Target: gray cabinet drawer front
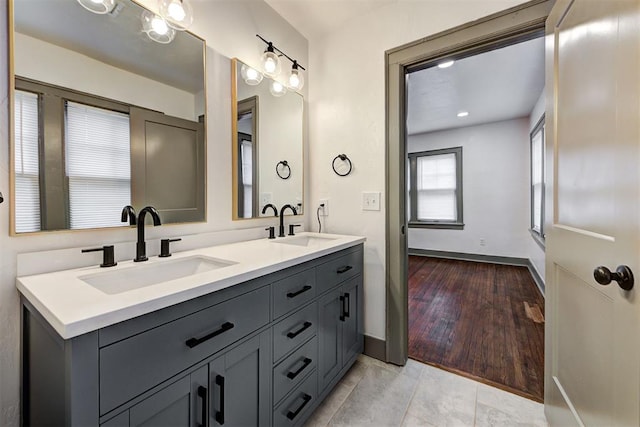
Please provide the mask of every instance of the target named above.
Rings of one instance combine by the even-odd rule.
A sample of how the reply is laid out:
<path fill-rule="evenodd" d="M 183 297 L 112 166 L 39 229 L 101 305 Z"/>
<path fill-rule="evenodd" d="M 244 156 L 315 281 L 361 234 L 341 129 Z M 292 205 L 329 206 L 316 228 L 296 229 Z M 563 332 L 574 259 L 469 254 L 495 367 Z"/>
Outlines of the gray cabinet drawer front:
<path fill-rule="evenodd" d="M 283 401 L 274 411 L 273 418 L 273 426 L 293 426 L 298 425 L 310 415 L 310 408 L 314 406 L 317 395 L 317 377 L 315 371 L 299 385 L 300 386 L 286 398 Z"/>
<path fill-rule="evenodd" d="M 315 269 L 309 269 L 276 282 L 272 285 L 273 299 L 273 313 L 275 319 L 299 307 L 312 300 L 316 296 Z"/>
<path fill-rule="evenodd" d="M 150 388 L 220 350 L 269 322 L 269 287 L 264 287 L 197 312 L 137 335 L 102 348 L 99 355 L 100 387 L 100 413 L 104 414 Z M 186 343 L 193 339 L 201 339 L 213 335 L 214 331 L 220 333 L 190 348 Z M 222 325 L 232 323 L 232 328 L 225 330 Z"/>
<path fill-rule="evenodd" d="M 274 397 L 273 402 L 276 404 L 298 384 L 312 371 L 316 368 L 317 362 L 317 340 L 315 336 L 309 341 L 273 368 L 273 385 Z"/>
<path fill-rule="evenodd" d="M 282 320 L 273 327 L 273 358 L 274 362 L 278 361 L 283 356 L 316 334 L 317 328 L 317 304 L 314 303 Z"/>
<path fill-rule="evenodd" d="M 323 264 L 319 265 L 316 269 L 316 281 L 318 288 L 318 293 L 323 292 L 351 277 L 355 276 L 361 273 L 362 269 L 362 250 L 357 250 Z"/>

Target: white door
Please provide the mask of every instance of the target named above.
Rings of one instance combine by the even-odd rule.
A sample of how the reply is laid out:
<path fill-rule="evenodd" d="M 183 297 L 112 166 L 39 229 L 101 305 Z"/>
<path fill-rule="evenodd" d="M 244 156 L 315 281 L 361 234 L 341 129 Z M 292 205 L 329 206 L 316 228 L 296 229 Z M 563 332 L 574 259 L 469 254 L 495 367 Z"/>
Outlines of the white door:
<path fill-rule="evenodd" d="M 547 150 L 551 167 L 548 172 L 547 251 L 547 303 L 545 411 L 551 426 L 579 425 L 594 426 L 639 426 L 640 420 L 640 282 L 630 291 L 623 291 L 615 281 L 605 287 L 594 280 L 594 269 L 602 265 L 614 271 L 618 265 L 626 265 L 640 277 L 640 214 L 639 210 L 640 188 L 640 114 L 639 67 L 640 39 L 639 0 L 558 0 L 547 22 Z"/>

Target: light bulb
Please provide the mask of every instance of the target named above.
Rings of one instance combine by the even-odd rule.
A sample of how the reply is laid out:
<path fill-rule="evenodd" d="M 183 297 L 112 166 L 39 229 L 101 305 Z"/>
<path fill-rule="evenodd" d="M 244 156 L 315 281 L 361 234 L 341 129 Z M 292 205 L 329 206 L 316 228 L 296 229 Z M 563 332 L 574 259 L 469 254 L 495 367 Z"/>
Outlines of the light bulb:
<path fill-rule="evenodd" d="M 279 74 L 281 69 L 281 65 L 280 61 L 278 57 L 274 51 L 271 43 L 262 56 L 261 61 L 263 70 L 268 76 L 273 77 Z"/>
<path fill-rule="evenodd" d="M 78 3 L 87 10 L 97 14 L 104 14 L 109 13 L 116 7 L 115 0 L 78 0 Z"/>
<path fill-rule="evenodd" d="M 270 93 L 274 96 L 276 97 L 280 97 L 286 94 L 286 87 L 281 83 L 275 80 L 274 80 L 270 86 Z"/>
<path fill-rule="evenodd" d="M 450 67 L 454 64 L 455 61 L 454 60 L 450 60 L 438 64 L 438 67 L 442 69 Z"/>
<path fill-rule="evenodd" d="M 258 85 L 263 79 L 263 75 L 257 70 L 245 64 L 243 64 L 241 68 L 241 75 L 246 84 L 253 86 Z"/>
<path fill-rule="evenodd" d="M 181 31 L 188 29 L 193 22 L 194 16 L 190 0 L 158 0 L 160 17 L 164 18 L 169 27 Z"/>
<path fill-rule="evenodd" d="M 295 64 L 291 71 L 291 73 L 288 78 L 288 87 L 293 90 L 300 90 L 304 85 L 304 77 L 300 70 L 297 68 L 297 64 Z"/>
<path fill-rule="evenodd" d="M 162 44 L 169 44 L 175 37 L 175 30 L 169 26 L 163 18 L 149 11 L 145 10 L 142 14 L 142 24 L 143 30 L 148 36 L 152 40 Z"/>

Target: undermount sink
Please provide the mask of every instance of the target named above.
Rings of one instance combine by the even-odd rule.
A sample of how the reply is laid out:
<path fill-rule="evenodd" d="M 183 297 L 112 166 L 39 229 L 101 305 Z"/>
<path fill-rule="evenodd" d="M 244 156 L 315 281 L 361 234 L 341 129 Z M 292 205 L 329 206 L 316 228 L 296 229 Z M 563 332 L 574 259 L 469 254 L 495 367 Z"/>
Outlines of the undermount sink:
<path fill-rule="evenodd" d="M 333 237 L 326 237 L 306 235 L 300 235 L 302 236 L 289 237 L 282 239 L 275 240 L 274 243 L 293 245 L 297 246 L 310 247 L 320 245 L 332 240 L 337 240 Z"/>
<path fill-rule="evenodd" d="M 91 286 L 107 294 L 117 294 L 158 284 L 164 282 L 202 273 L 236 264 L 236 262 L 221 259 L 202 256 L 193 256 L 135 266 L 119 270 L 96 273 L 78 277 Z"/>

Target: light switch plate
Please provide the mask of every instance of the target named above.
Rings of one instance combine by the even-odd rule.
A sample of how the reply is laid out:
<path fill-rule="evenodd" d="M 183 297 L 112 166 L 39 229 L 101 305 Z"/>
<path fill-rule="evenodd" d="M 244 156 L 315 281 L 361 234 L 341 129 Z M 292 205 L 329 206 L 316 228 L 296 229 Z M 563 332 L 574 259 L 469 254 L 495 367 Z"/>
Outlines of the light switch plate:
<path fill-rule="evenodd" d="M 380 211 L 380 192 L 362 192 L 362 210 L 376 211 Z"/>

